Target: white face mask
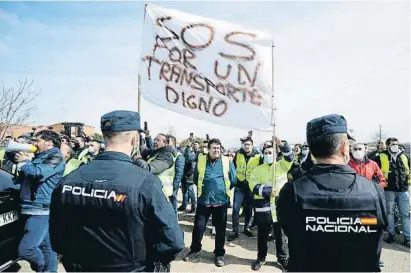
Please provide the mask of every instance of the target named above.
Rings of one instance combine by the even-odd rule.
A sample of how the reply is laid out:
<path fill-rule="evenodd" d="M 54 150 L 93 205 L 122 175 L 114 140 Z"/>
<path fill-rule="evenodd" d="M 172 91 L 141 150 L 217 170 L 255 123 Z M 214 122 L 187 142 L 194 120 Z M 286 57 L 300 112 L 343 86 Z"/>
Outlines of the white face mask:
<path fill-rule="evenodd" d="M 394 145 L 390 147 L 391 152 L 394 153 L 398 153 L 399 149 L 399 146 L 398 145 Z"/>
<path fill-rule="evenodd" d="M 268 164 L 272 164 L 273 162 L 273 155 L 264 155 L 264 161 Z"/>
<path fill-rule="evenodd" d="M 352 153 L 353 157 L 357 160 L 363 160 L 364 156 L 365 156 L 365 152 L 362 150 L 360 151 L 353 151 Z"/>

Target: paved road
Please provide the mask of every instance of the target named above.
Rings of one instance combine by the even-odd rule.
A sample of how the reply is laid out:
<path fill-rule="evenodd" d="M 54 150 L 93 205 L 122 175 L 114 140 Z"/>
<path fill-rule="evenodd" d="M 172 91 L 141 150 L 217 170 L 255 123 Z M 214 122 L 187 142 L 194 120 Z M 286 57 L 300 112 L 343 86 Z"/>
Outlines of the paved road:
<path fill-rule="evenodd" d="M 178 272 L 239 272 L 252 271 L 250 266 L 256 257 L 257 249 L 257 238 L 249 238 L 244 235 L 240 235 L 240 238 L 232 243 L 226 243 L 226 266 L 222 268 L 218 268 L 214 266 L 214 257 L 212 253 L 214 249 L 214 238 L 211 234 L 211 225 L 210 221 L 207 230 L 203 240 L 203 250 L 197 261 L 187 263 L 180 260 L 173 262 L 171 271 Z M 384 272 L 410 272 L 410 249 L 400 245 L 402 238 L 398 238 L 398 243 L 389 245 L 385 243 L 383 247 L 382 258 L 386 265 L 382 270 Z M 183 214 L 180 213 L 180 224 L 185 232 L 185 244 L 188 248 L 182 254 L 188 253 L 191 241 L 191 233 L 193 226 L 194 214 L 185 213 Z M 275 244 L 269 241 L 269 254 L 267 258 L 267 264 L 260 270 L 263 272 L 279 272 L 281 271 L 275 264 L 276 259 L 275 254 Z M 31 272 L 29 265 L 25 262 L 21 262 L 22 269 L 19 271 Z M 229 220 L 227 229 L 231 231 L 231 218 Z M 64 268 L 60 264 L 58 272 L 64 272 Z"/>

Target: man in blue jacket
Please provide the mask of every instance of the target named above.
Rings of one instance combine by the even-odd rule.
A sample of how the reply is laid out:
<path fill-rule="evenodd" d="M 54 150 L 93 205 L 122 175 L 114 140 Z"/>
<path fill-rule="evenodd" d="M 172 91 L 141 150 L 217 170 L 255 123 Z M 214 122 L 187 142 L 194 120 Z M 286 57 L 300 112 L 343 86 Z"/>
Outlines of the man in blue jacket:
<path fill-rule="evenodd" d="M 15 158 L 18 163 L 19 176 L 18 181 L 21 185 L 20 200 L 21 198 L 21 211 L 25 224 L 24 228 L 25 232 L 18 249 L 19 256 L 30 263 L 32 269 L 37 272 L 57 272 L 57 254 L 51 249 L 49 234 L 49 210 L 52 192 L 63 176 L 65 166 L 65 162 L 62 154 L 60 150 L 60 139 L 58 134 L 52 131 L 45 130 L 38 133 L 34 144 L 38 150 L 35 156 L 31 161 L 30 156 L 22 152 L 17 153 Z"/>
<path fill-rule="evenodd" d="M 197 164 L 194 173 L 194 182 L 197 186 L 198 194 L 198 205 L 195 217 L 192 239 L 191 249 L 184 259 L 184 261 L 189 261 L 195 259 L 200 252 L 202 247 L 201 243 L 206 227 L 206 223 L 212 215 L 214 225 L 216 229 L 215 248 L 214 252 L 215 258 L 215 265 L 221 267 L 225 265 L 224 257 L 225 253 L 224 246 L 225 242 L 227 219 L 227 212 L 231 188 L 235 186 L 237 182 L 235 167 L 229 159 L 221 154 L 221 142 L 217 139 L 211 139 L 208 143 L 209 155 L 198 155 Z"/>

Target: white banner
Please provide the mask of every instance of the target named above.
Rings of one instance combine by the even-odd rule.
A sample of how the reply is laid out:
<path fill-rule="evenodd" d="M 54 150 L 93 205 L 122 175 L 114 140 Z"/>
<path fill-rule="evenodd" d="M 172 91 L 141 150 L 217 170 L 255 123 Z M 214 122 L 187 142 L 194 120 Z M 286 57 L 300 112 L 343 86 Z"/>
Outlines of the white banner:
<path fill-rule="evenodd" d="M 271 85 L 272 75 L 272 35 L 260 31 L 225 22 L 185 13 L 148 4 L 146 8 L 142 41 L 142 59 L 139 69 L 139 74 L 141 78 L 140 91 L 145 100 L 170 110 L 195 118 L 232 127 L 250 130 L 267 131 L 272 131 L 271 123 L 273 92 Z"/>

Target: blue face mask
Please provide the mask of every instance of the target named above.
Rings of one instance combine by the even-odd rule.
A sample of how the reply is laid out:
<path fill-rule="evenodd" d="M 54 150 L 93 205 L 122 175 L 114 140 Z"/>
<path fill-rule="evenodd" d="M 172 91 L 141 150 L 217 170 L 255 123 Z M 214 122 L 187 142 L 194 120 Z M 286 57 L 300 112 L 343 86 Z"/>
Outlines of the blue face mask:
<path fill-rule="evenodd" d="M 264 155 L 264 160 L 268 165 L 269 163 L 269 165 L 273 163 L 273 155 Z"/>

